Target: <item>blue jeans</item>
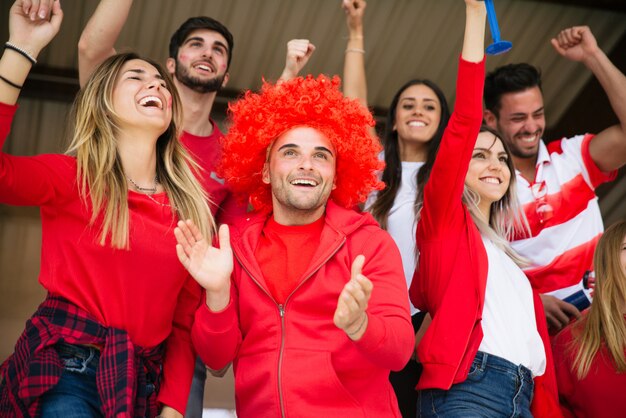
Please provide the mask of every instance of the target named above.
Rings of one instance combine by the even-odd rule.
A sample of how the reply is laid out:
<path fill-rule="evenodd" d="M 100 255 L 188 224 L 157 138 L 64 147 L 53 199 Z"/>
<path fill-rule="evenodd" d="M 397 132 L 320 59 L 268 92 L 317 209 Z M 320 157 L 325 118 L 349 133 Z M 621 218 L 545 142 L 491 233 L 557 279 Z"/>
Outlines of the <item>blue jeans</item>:
<path fill-rule="evenodd" d="M 96 372 L 100 358 L 100 351 L 96 348 L 79 345 L 74 345 L 61 342 L 54 345 L 64 365 L 64 369 L 58 383 L 43 395 L 41 401 L 41 418 L 79 418 L 104 417 L 102 410 L 102 403 L 98 392 L 96 380 Z M 148 383 L 145 390 L 148 395 L 154 391 L 154 384 Z"/>
<path fill-rule="evenodd" d="M 101 403 L 96 384 L 96 372 L 100 356 L 100 351 L 94 348 L 78 345 L 72 345 L 64 343 L 58 343 L 55 347 L 64 365 L 64 369 L 59 382 L 42 396 L 41 403 L 41 418 L 80 418 L 103 417 Z"/>
<path fill-rule="evenodd" d="M 531 371 L 523 366 L 514 364 L 502 358 L 478 351 L 465 381 L 454 385 L 449 390 L 433 389 L 426 389 L 419 392 L 418 401 L 418 416 L 425 417 L 461 417 L 465 418 L 484 417 L 515 417 L 532 418 L 530 407 L 534 385 Z"/>

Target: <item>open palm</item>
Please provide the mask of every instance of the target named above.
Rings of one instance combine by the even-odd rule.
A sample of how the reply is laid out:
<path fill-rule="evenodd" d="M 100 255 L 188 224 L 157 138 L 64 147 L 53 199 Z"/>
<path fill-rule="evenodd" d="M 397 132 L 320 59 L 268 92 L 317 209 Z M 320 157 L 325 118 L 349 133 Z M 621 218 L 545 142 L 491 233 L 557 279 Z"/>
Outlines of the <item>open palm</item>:
<path fill-rule="evenodd" d="M 229 230 L 227 225 L 221 225 L 218 231 L 220 247 L 215 247 L 209 244 L 192 221 L 188 220 L 179 222 L 174 232 L 177 240 L 176 250 L 180 261 L 194 279 L 208 292 L 219 292 L 230 287 L 230 278 L 233 268 L 233 256 L 230 244 Z"/>

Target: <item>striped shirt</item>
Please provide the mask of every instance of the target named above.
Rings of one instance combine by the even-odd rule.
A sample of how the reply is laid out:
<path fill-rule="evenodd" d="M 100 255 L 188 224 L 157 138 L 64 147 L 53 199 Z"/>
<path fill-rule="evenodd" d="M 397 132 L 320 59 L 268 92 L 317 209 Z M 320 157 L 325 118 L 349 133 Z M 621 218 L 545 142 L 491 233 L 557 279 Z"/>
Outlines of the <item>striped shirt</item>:
<path fill-rule="evenodd" d="M 549 293 L 561 299 L 582 288 L 582 279 L 585 271 L 592 269 L 593 255 L 596 244 L 604 229 L 595 189 L 601 184 L 614 179 L 617 172 L 603 173 L 589 155 L 589 144 L 594 135 L 587 134 L 552 142 L 547 146 L 540 141 L 535 177 L 533 180 L 526 179 L 517 170 L 518 198 L 529 221 L 530 235 L 521 233 L 517 235 L 512 243 L 513 248 L 520 254 L 531 260 L 531 264 L 525 271 L 535 289 L 542 293 Z"/>

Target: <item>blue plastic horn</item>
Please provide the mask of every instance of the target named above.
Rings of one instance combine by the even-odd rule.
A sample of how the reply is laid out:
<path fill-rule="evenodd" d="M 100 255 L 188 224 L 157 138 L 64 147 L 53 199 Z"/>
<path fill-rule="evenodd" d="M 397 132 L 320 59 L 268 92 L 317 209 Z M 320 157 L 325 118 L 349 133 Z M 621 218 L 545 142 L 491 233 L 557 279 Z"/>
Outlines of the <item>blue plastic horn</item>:
<path fill-rule="evenodd" d="M 504 41 L 500 39 L 500 31 L 493 2 L 493 0 L 484 0 L 486 7 L 488 20 L 493 42 L 486 49 L 487 54 L 492 55 L 496 55 L 504 53 L 508 51 L 512 48 L 512 43 L 508 41 Z"/>

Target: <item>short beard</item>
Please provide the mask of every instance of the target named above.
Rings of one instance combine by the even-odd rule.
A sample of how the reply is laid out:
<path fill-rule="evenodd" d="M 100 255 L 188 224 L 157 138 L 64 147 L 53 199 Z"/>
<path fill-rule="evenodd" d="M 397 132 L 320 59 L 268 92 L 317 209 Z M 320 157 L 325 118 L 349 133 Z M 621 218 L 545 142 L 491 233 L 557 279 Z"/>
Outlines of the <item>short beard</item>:
<path fill-rule="evenodd" d="M 190 76 L 188 69 L 176 62 L 175 78 L 185 86 L 198 93 L 204 94 L 213 92 L 217 92 L 221 89 L 225 76 L 225 74 L 213 78 L 208 80 L 203 80 L 197 77 Z"/>
<path fill-rule="evenodd" d="M 528 152 L 523 151 L 515 146 L 510 145 L 509 143 L 509 147 L 512 155 L 517 158 L 522 159 L 528 159 L 537 157 L 538 153 L 538 149 L 537 151 L 526 151 Z"/>
<path fill-rule="evenodd" d="M 520 148 L 518 146 L 515 140 L 515 134 L 510 140 L 501 135 L 501 140 L 505 142 L 508 146 L 512 155 L 517 158 L 521 159 L 525 159 L 536 158 L 538 154 L 539 150 L 539 146 L 537 146 L 537 149 L 532 151 L 524 151 Z M 541 142 L 544 132 L 543 128 L 535 132 L 539 138 L 539 142 Z M 504 132 L 499 123 L 499 121 L 496 126 L 496 130 L 500 132 Z"/>

